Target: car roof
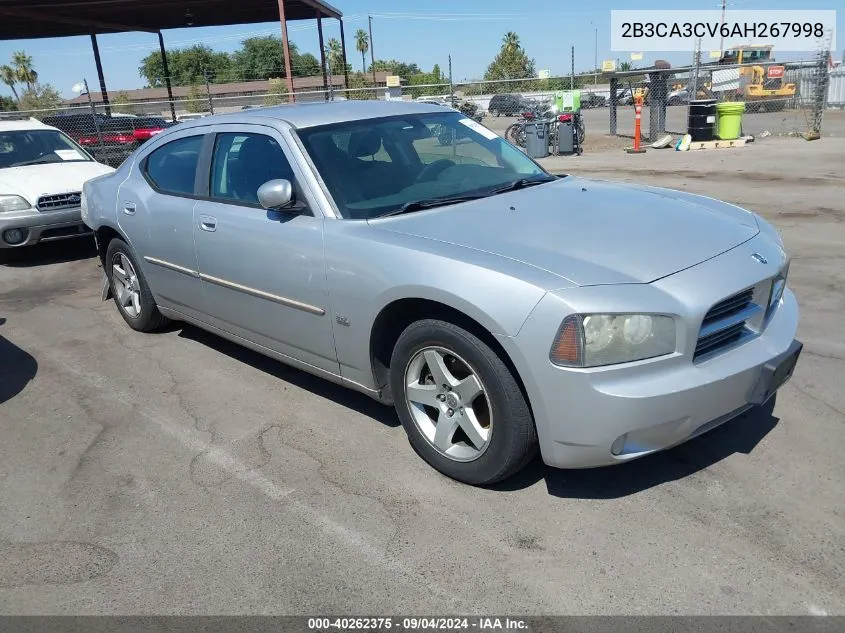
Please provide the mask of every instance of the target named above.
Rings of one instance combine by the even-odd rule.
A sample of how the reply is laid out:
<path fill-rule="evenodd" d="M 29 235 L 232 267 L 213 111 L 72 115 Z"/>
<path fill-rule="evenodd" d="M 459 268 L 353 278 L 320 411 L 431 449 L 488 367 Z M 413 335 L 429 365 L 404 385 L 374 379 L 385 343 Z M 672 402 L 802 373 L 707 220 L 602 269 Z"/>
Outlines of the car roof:
<path fill-rule="evenodd" d="M 192 127 L 206 126 L 221 123 L 256 122 L 256 120 L 269 118 L 284 121 L 296 128 L 305 128 L 329 124 L 409 114 L 420 114 L 430 112 L 456 112 L 450 108 L 437 105 L 408 101 L 362 100 L 349 100 L 345 101 L 307 103 L 268 107 L 206 117 L 196 120 L 182 122 L 177 128 L 183 130 Z"/>
<path fill-rule="evenodd" d="M 45 124 L 35 118 L 19 119 L 5 119 L 0 116 L 0 131 L 23 130 L 36 130 L 40 129 L 55 130 L 56 128 Z"/>

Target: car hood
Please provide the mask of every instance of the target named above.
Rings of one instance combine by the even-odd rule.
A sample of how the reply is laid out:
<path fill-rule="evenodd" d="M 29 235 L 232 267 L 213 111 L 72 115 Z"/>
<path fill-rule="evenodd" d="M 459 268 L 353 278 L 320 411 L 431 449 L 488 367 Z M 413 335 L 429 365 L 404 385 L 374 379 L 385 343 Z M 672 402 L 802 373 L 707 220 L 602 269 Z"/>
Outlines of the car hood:
<path fill-rule="evenodd" d="M 50 195 L 81 191 L 83 183 L 87 180 L 114 171 L 111 167 L 95 162 L 58 162 L 49 164 L 2 168 L 0 172 L 0 194 L 9 194 L 23 196 L 33 206 L 41 195 Z"/>
<path fill-rule="evenodd" d="M 379 228 L 483 251 L 525 263 L 556 274 L 577 285 L 628 283 L 648 283 L 716 256 L 754 237 L 759 231 L 754 214 L 732 205 L 709 198 L 672 190 L 595 181 L 570 176 L 555 182 L 465 203 L 370 222 Z"/>

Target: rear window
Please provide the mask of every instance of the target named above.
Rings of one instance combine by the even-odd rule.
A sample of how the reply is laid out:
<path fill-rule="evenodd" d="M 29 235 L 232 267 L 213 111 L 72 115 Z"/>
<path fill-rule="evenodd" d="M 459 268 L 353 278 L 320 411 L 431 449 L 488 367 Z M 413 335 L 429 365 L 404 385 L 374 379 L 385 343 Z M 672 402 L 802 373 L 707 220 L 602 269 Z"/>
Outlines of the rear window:
<path fill-rule="evenodd" d="M 146 158 L 143 170 L 148 181 L 154 188 L 163 193 L 178 195 L 193 196 L 195 189 L 195 180 L 200 151 L 204 137 L 200 135 L 178 139 L 170 142 L 155 150 Z"/>

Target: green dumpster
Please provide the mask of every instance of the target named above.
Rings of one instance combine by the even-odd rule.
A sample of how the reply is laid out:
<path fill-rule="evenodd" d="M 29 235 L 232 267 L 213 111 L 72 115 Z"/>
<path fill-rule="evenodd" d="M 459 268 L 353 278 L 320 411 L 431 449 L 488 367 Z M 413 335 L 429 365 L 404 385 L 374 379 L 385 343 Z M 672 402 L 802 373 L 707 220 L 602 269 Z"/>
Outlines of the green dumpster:
<path fill-rule="evenodd" d="M 745 108 L 745 102 L 725 102 L 716 104 L 716 109 L 718 118 L 717 125 L 717 136 L 723 140 L 731 140 L 739 138 L 741 134 L 741 121 Z"/>

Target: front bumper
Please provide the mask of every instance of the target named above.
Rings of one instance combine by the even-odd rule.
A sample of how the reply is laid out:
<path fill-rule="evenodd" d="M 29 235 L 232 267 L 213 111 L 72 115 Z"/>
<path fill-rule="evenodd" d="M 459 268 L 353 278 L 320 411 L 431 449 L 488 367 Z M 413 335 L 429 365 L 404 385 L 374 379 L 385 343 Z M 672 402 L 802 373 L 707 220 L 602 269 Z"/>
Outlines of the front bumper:
<path fill-rule="evenodd" d="M 32 245 L 42 242 L 59 240 L 91 234 L 91 230 L 82 222 L 80 207 L 57 211 L 41 212 L 34 209 L 18 212 L 13 212 L 0 214 L 0 248 L 14 248 Z M 21 229 L 26 233 L 26 237 L 20 244 L 8 244 L 4 238 L 5 231 L 11 229 Z"/>
<path fill-rule="evenodd" d="M 787 288 L 760 335 L 695 363 L 692 359 L 702 315 L 717 301 L 776 273 L 779 261 L 767 266 L 748 267 L 749 254 L 727 255 L 652 284 L 577 288 L 558 294 L 550 293 L 541 301 L 515 337 L 497 337 L 516 366 L 528 394 L 534 416 L 544 462 L 555 467 L 582 468 L 614 464 L 633 459 L 682 443 L 723 423 L 771 397 L 771 386 L 778 387 L 790 377 L 792 367 L 786 364 L 778 376 L 774 375 L 789 353 L 801 352 L 795 337 L 800 313 L 794 294 Z M 677 352 L 668 356 L 617 365 L 593 368 L 562 368 L 551 363 L 548 358 L 550 346 L 568 303 L 571 312 L 590 311 L 583 306 L 593 306 L 595 312 L 650 312 L 675 315 L 679 322 Z"/>

